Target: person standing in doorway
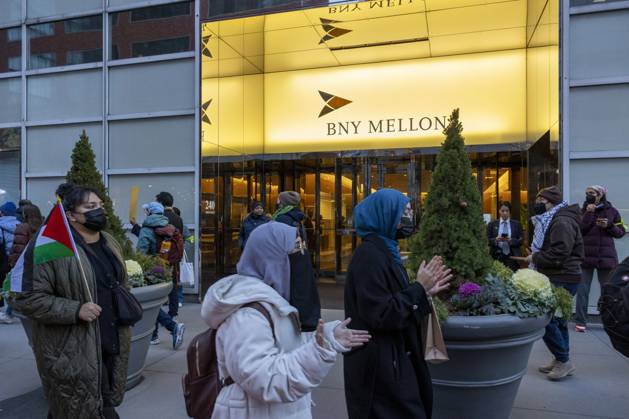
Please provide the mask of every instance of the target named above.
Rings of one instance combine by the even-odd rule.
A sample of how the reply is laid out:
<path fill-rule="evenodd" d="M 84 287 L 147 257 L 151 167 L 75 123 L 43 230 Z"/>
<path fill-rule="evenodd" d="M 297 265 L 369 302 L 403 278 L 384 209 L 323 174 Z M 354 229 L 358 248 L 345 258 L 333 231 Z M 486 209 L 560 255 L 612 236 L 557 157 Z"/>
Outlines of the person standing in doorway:
<path fill-rule="evenodd" d="M 575 317 L 576 325 L 574 329 L 578 332 L 586 332 L 587 311 L 590 289 L 595 269 L 601 288 L 606 283 L 610 273 L 618 264 L 618 257 L 615 246 L 614 239 L 622 238 L 626 232 L 624 224 L 618 211 L 607 199 L 607 187 L 599 185 L 593 185 L 586 189 L 585 201 L 582 208 L 583 217 L 581 223 L 581 230 L 583 237 L 585 249 L 585 259 L 582 266 L 582 280 L 577 292 L 576 312 Z"/>
<path fill-rule="evenodd" d="M 504 264 L 514 271 L 519 270 L 519 264 L 514 260 L 509 257 L 514 256 L 521 256 L 521 248 L 523 241 L 523 230 L 521 225 L 518 221 L 511 219 L 511 211 L 512 207 L 509 202 L 505 201 L 500 203 L 499 208 L 499 218 L 489 223 L 487 230 L 488 232 L 488 239 L 490 244 L 492 257 Z"/>
<path fill-rule="evenodd" d="M 261 202 L 253 201 L 251 205 L 251 212 L 247 215 L 243 221 L 239 234 L 239 242 L 241 250 L 244 250 L 245 245 L 250 235 L 255 228 L 270 221 L 272 219 L 267 215 L 265 214 L 264 207 Z"/>
<path fill-rule="evenodd" d="M 566 289 L 573 297 L 576 293 L 582 276 L 581 266 L 584 256 L 584 246 L 580 228 L 581 216 L 581 211 L 578 205 L 570 205 L 562 199 L 561 192 L 557 186 L 541 189 L 537 195 L 534 209 L 536 214 L 541 213 L 535 233 L 532 247 L 539 250 L 527 257 L 527 262 L 532 262 L 538 271 L 548 277 L 554 286 Z M 553 355 L 552 361 L 547 365 L 540 367 L 539 371 L 546 374 L 551 381 L 558 381 L 574 374 L 576 370 L 570 359 L 569 335 L 566 318 L 553 316 L 546 329 L 543 339 L 549 350 Z"/>
<path fill-rule="evenodd" d="M 157 255 L 160 249 L 158 247 L 158 239 L 156 230 L 163 229 L 170 231 L 171 235 L 174 235 L 175 227 L 169 224 L 168 220 L 164 214 L 164 209 L 163 205 L 157 202 L 153 202 L 143 205 L 146 217 L 140 230 L 137 246 L 137 250 L 142 253 L 150 255 Z M 185 327 L 183 323 L 176 322 L 171 315 L 160 308 L 154 331 L 150 343 L 154 345 L 160 344 L 159 333 L 159 324 L 163 326 L 172 334 L 172 345 L 175 350 L 179 348 L 183 342 L 183 338 Z"/>

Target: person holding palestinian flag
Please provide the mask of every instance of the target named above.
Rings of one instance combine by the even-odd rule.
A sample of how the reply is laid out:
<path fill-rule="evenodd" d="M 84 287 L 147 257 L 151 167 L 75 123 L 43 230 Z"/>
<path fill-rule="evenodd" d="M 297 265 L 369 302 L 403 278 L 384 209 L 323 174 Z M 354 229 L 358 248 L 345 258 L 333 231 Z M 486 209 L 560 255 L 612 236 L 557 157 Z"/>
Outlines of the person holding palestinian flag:
<path fill-rule="evenodd" d="M 49 418 L 103 419 L 119 418 L 114 408 L 121 404 L 125 390 L 130 344 L 130 328 L 117 313 L 115 301 L 119 288 L 127 288 L 127 276 L 121 248 L 114 238 L 103 231 L 107 221 L 102 201 L 94 189 L 76 186 L 65 194 L 63 205 L 60 201 L 53 209 L 44 224 L 22 254 L 5 282 L 5 290 L 10 291 L 12 303 L 17 311 L 32 320 L 32 346 L 45 394 L 49 404 Z"/>

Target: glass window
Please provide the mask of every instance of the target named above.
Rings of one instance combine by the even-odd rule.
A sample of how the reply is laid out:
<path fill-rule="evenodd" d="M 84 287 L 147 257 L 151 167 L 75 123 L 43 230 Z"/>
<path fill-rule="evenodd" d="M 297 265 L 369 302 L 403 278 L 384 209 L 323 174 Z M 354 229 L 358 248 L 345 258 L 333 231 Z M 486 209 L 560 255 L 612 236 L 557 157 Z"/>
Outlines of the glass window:
<path fill-rule="evenodd" d="M 86 17 L 34 25 L 28 27 L 30 51 L 29 69 L 35 69 L 102 61 L 102 15 L 95 15 Z"/>
<path fill-rule="evenodd" d="M 61 183 L 65 182 L 65 178 L 61 177 L 55 177 L 51 178 L 31 178 L 27 180 L 27 198 L 40 208 L 42 215 L 46 216 L 50 211 L 55 203 L 55 191 Z"/>
<path fill-rule="evenodd" d="M 570 0 L 570 6 L 585 6 L 594 4 L 598 4 L 608 2 L 622 1 L 620 0 Z"/>
<path fill-rule="evenodd" d="M 174 206 L 180 209 L 183 221 L 187 224 L 194 222 L 194 203 L 195 189 L 194 174 L 179 174 L 131 175 L 110 175 L 109 180 L 109 192 L 113 202 L 115 211 L 123 221 L 127 221 L 131 212 L 136 213 L 136 219 L 141 223 L 144 217 L 141 205 L 154 200 L 156 195 L 162 191 L 170 192 L 174 198 Z M 138 202 L 138 208 L 130 208 L 132 187 L 139 187 Z"/>
<path fill-rule="evenodd" d="M 194 166 L 194 116 L 181 117 L 117 121 L 110 122 L 109 164 L 111 169 L 142 168 L 169 167 Z M 130 150 L 141 150 L 141 152 L 130 152 Z"/>
<path fill-rule="evenodd" d="M 88 117 L 102 117 L 102 72 L 98 70 L 85 70 L 52 74 L 32 76 L 27 78 L 28 90 L 28 120 L 46 120 Z"/>
<path fill-rule="evenodd" d="M 160 19 L 185 15 L 190 15 L 191 3 L 186 2 L 184 3 L 179 3 L 162 5 L 158 6 L 141 8 L 131 11 L 131 22 L 155 19 Z"/>
<path fill-rule="evenodd" d="M 4 23 L 8 23 L 20 20 L 21 14 L 21 4 L 22 0 L 0 0 L 0 24 Z"/>
<path fill-rule="evenodd" d="M 0 205 L 8 201 L 17 202 L 20 198 L 21 172 L 20 163 L 21 155 L 20 151 L 21 143 L 21 132 L 20 128 L 0 128 L 0 178 L 2 181 L 0 184 Z"/>
<path fill-rule="evenodd" d="M 26 170 L 30 173 L 36 173 L 56 171 L 64 173 L 71 167 L 71 153 L 83 130 L 85 130 L 95 154 L 97 168 L 102 171 L 103 165 L 103 146 L 102 137 L 103 132 L 101 124 L 82 124 L 78 125 L 68 125 L 37 127 L 27 127 L 27 138 L 26 145 L 27 149 Z"/>
<path fill-rule="evenodd" d="M 195 108 L 194 97 L 194 59 L 146 63 L 140 66 L 120 66 L 112 67 L 109 71 L 109 90 L 110 94 L 109 111 L 112 115 L 173 110 L 189 110 Z M 163 89 L 166 85 L 169 89 Z"/>
<path fill-rule="evenodd" d="M 0 79 L 0 105 L 0 123 L 13 122 L 17 122 L 21 121 L 21 78 Z"/>
<path fill-rule="evenodd" d="M 21 71 L 21 27 L 16 27 L 14 28 L 0 29 L 0 73 L 4 73 L 14 71 Z"/>
<path fill-rule="evenodd" d="M 149 7 L 127 11 L 111 13 L 111 59 L 113 60 L 190 51 L 194 49 L 194 19 L 191 2 L 183 2 Z"/>
<path fill-rule="evenodd" d="M 71 13 L 76 13 L 90 11 L 98 9 L 102 9 L 103 4 L 103 0 L 28 0 L 27 5 L 27 14 L 28 18 L 34 18 L 56 16 Z"/>

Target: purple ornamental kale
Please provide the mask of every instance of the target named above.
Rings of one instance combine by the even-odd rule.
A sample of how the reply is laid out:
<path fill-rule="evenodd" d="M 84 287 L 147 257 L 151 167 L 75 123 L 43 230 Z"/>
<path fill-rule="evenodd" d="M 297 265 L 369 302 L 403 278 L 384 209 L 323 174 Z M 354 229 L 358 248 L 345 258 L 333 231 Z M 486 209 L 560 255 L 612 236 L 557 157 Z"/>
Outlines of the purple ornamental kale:
<path fill-rule="evenodd" d="M 461 284 L 458 290 L 458 294 L 463 297 L 467 297 L 472 296 L 478 294 L 482 292 L 482 287 L 479 285 L 475 283 L 471 282 L 466 282 L 462 284 Z"/>

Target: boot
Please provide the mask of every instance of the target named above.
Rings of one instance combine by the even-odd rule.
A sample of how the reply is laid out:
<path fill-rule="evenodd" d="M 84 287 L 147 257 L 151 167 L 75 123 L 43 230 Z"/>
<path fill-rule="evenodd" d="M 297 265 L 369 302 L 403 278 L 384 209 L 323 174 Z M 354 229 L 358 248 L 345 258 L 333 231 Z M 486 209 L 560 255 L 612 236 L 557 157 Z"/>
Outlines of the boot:
<path fill-rule="evenodd" d="M 553 381 L 559 381 L 567 377 L 567 376 L 571 376 L 575 373 L 576 369 L 570 361 L 563 363 L 558 361 L 557 365 L 548 373 L 548 378 Z"/>
<path fill-rule="evenodd" d="M 546 374 L 550 373 L 559 362 L 554 357 L 551 362 L 548 364 L 544 366 L 539 367 L 538 370 L 543 373 Z"/>

